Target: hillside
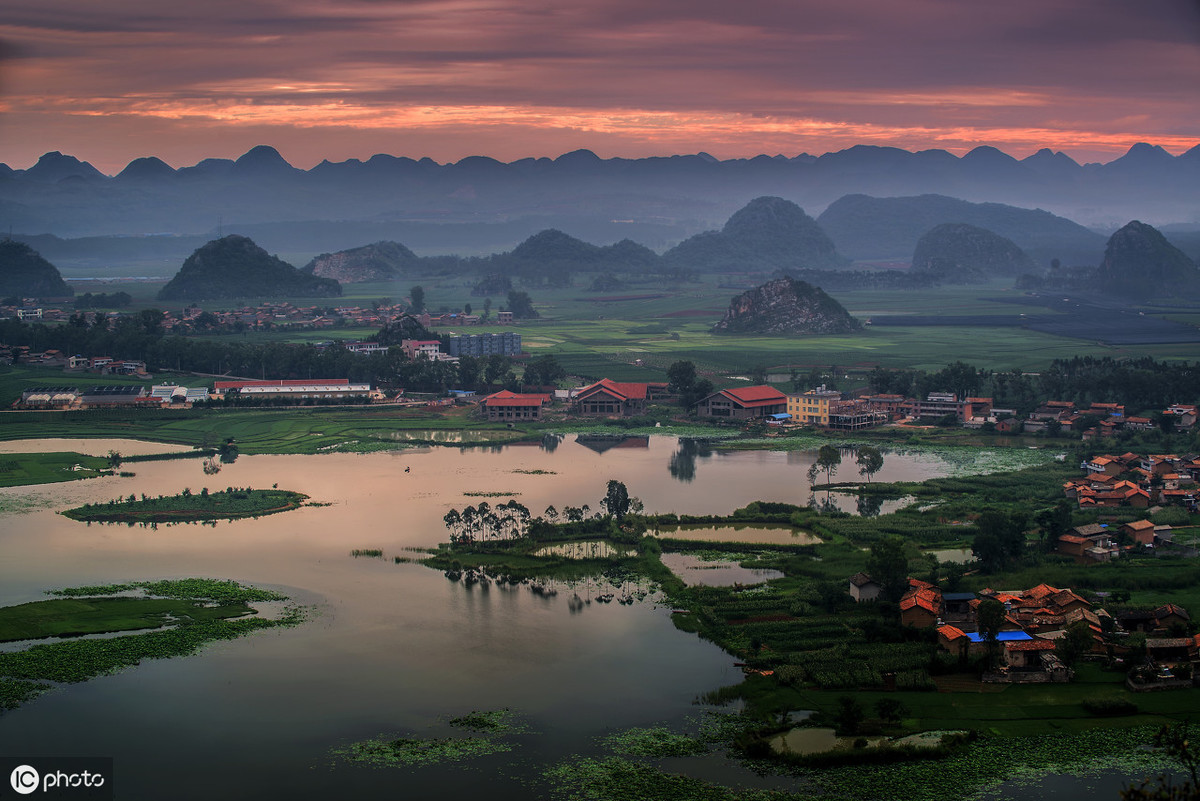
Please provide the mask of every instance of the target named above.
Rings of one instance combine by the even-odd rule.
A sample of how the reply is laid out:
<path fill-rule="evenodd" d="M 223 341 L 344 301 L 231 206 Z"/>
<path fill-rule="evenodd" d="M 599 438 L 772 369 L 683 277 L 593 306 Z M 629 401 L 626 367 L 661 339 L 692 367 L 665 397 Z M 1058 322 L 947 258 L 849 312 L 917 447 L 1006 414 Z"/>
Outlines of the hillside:
<path fill-rule="evenodd" d="M 189 301 L 229 298 L 286 297 L 335 297 L 341 295 L 341 286 L 337 281 L 305 273 L 269 254 L 247 237 L 231 235 L 203 245 L 188 257 L 179 271 L 159 293 L 159 300 Z"/>
<path fill-rule="evenodd" d="M 840 256 L 832 241 L 817 223 L 793 202 L 777 197 L 759 197 L 732 215 L 721 230 L 705 232 L 689 238 L 664 254 L 663 259 L 671 267 L 703 272 L 799 270 L 808 269 L 836 269 L 847 265 L 848 261 Z"/>
<path fill-rule="evenodd" d="M 921 236 L 938 225 L 949 223 L 964 223 L 988 230 L 1013 242 L 1043 268 L 1054 257 L 1067 264 L 1096 264 L 1103 247 L 1105 237 L 1072 221 L 1039 209 L 1028 209 L 997 203 L 975 203 L 939 195 L 880 198 L 857 194 L 843 197 L 833 203 L 818 217 L 818 222 L 846 256 L 860 260 L 906 258 L 913 253 Z"/>
<path fill-rule="evenodd" d="M 818 287 L 789 277 L 784 277 L 767 283 L 733 298 L 723 318 L 712 329 L 713 333 L 740 334 L 837 334 L 860 330 L 861 324 L 850 315 L 843 306 Z"/>
<path fill-rule="evenodd" d="M 1013 241 L 986 229 L 963 223 L 947 223 L 935 227 L 921 237 L 915 248 L 912 261 L 912 271 L 930 274 L 941 282 L 956 283 L 983 282 L 998 276 L 1016 277 L 1023 274 L 1038 272 L 1032 261 Z"/>
<path fill-rule="evenodd" d="M 314 258 L 302 270 L 318 277 L 333 279 L 341 283 L 352 283 L 389 280 L 399 277 L 407 269 L 419 263 L 419 257 L 402 244 L 391 241 L 382 241 L 364 246 L 332 253 L 324 253 Z"/>
<path fill-rule="evenodd" d="M 1200 271 L 1195 263 L 1171 243 L 1155 228 L 1136 220 L 1129 223 L 1113 234 L 1108 241 L 1104 258 L 1096 274 L 1096 288 L 1108 293 L 1128 298 L 1143 299 L 1156 296 L 1189 297 L 1200 297 Z"/>
<path fill-rule="evenodd" d="M 63 280 L 57 268 L 27 244 L 9 239 L 5 239 L 0 242 L 0 297 L 60 297 L 74 295 L 73 289 Z"/>

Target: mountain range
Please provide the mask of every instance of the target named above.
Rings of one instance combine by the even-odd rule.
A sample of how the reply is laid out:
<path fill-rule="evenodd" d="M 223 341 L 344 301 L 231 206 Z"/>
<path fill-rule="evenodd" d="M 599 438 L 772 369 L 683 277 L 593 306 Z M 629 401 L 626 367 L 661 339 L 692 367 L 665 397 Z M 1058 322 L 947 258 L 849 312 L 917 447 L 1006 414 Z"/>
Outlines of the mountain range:
<path fill-rule="evenodd" d="M 1112 231 L 1130 218 L 1200 225 L 1200 145 L 1177 156 L 1144 142 L 1107 164 L 1079 164 L 1064 154 L 1044 149 L 1020 161 L 992 147 L 979 147 L 960 157 L 943 150 L 914 151 L 863 145 L 824 155 L 774 156 L 720 160 L 704 153 L 639 159 L 601 158 L 586 149 L 551 158 L 532 158 L 506 163 L 478 155 L 447 164 L 388 155 L 321 163 L 306 171 L 292 166 L 274 148 L 259 145 L 237 159 L 206 159 L 178 170 L 153 157 L 137 158 L 115 176 L 107 176 L 85 161 L 57 152 L 47 153 L 26 170 L 0 164 L 0 211 L 14 232 L 69 237 L 163 233 L 206 234 L 223 222 L 229 230 L 265 241 L 259 226 L 290 234 L 309 252 L 331 251 L 386 239 L 415 243 L 414 238 L 381 228 L 407 225 L 431 237 L 429 248 L 445 254 L 455 242 L 481 253 L 509 247 L 535 231 L 553 227 L 586 239 L 613 242 L 627 237 L 662 251 L 692 234 L 711 229 L 756 196 L 780 196 L 814 212 L 847 195 L 898 196 L 945 195 L 977 203 L 1002 203 L 1043 209 Z M 494 226 L 484 241 L 470 242 L 453 236 L 446 224 Z M 348 227 L 357 227 L 353 241 L 337 238 Z"/>

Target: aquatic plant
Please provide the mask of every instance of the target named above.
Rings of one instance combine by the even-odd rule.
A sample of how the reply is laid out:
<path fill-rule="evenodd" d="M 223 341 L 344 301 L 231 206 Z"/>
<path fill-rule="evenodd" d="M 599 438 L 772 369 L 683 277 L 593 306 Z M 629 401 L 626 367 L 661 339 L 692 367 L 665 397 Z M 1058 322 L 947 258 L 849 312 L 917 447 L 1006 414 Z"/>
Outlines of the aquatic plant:
<path fill-rule="evenodd" d="M 469 736 L 453 737 L 381 736 L 335 748 L 330 752 L 336 757 L 346 761 L 378 767 L 419 767 L 465 760 L 513 750 L 514 744 L 501 738 L 527 731 L 527 727 L 516 721 L 514 712 L 506 708 L 492 711 L 473 711 L 463 716 L 450 719 L 448 725 L 472 732 Z"/>
<path fill-rule="evenodd" d="M 600 741 L 603 746 L 617 754 L 629 756 L 664 757 L 701 755 L 711 750 L 709 744 L 694 737 L 674 732 L 662 726 L 646 728 L 634 728 L 605 737 Z"/>

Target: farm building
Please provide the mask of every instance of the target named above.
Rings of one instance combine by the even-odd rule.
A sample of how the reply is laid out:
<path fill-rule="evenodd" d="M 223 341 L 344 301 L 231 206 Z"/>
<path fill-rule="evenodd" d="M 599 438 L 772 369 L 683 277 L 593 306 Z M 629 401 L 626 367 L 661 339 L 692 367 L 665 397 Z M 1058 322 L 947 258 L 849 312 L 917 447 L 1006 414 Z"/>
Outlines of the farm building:
<path fill-rule="evenodd" d="M 706 397 L 696 404 L 698 415 L 704 417 L 717 417 L 733 419 L 756 419 L 787 412 L 787 396 L 779 390 L 764 385 L 722 390 Z"/>
<path fill-rule="evenodd" d="M 522 394 L 504 390 L 485 397 L 481 404 L 482 414 L 490 421 L 534 420 L 540 419 L 542 408 L 550 402 L 550 396 L 545 394 Z"/>

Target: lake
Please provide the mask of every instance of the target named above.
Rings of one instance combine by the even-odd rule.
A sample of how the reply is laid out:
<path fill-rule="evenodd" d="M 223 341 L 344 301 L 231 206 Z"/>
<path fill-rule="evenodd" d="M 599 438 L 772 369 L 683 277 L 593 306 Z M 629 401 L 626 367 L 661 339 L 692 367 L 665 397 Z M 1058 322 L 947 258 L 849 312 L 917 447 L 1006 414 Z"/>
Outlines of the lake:
<path fill-rule="evenodd" d="M 206 477 L 199 459 L 128 463 L 136 475 L 0 490 L 5 513 L 0 524 L 0 606 L 35 600 L 48 588 L 191 576 L 226 578 L 281 590 L 316 610 L 299 628 L 274 630 L 208 646 L 197 656 L 144 663 L 135 669 L 60 689 L 0 717 L 0 754 L 114 756 L 119 799 L 328 799 L 401 795 L 406 798 L 448 798 L 486 784 L 489 799 L 526 799 L 546 793 L 535 778 L 541 766 L 597 751 L 596 738 L 631 726 L 680 725 L 699 714 L 696 697 L 743 678 L 733 659 L 710 643 L 676 629 L 652 596 L 630 604 L 572 603 L 571 592 L 537 596 L 526 587 L 468 587 L 422 566 L 391 561 L 446 540 L 443 514 L 484 499 L 467 493 L 508 493 L 538 514 L 549 504 L 598 507 L 608 479 L 622 480 L 650 512 L 725 513 L 756 499 L 806 504 L 812 452 L 712 452 L 665 437 L 618 439 L 611 448 L 571 436 L 550 442 L 469 448 L 418 449 L 363 455 L 245 456 Z M 149 528 L 79 524 L 56 513 L 71 506 L 135 494 L 156 495 L 276 484 L 329 504 L 254 520 Z M 378 769 L 335 762 L 330 749 L 385 733 L 422 735 L 443 729 L 448 717 L 505 707 L 515 710 L 529 729 L 512 752 L 446 768 Z M 947 470 L 937 458 L 889 455 L 876 481 L 919 480 Z M 8 443 L 8 450 L 69 450 L 63 442 Z M 383 559 L 351 557 L 353 549 L 382 549 Z M 754 775 L 740 770 L 739 783 L 755 785 Z"/>

